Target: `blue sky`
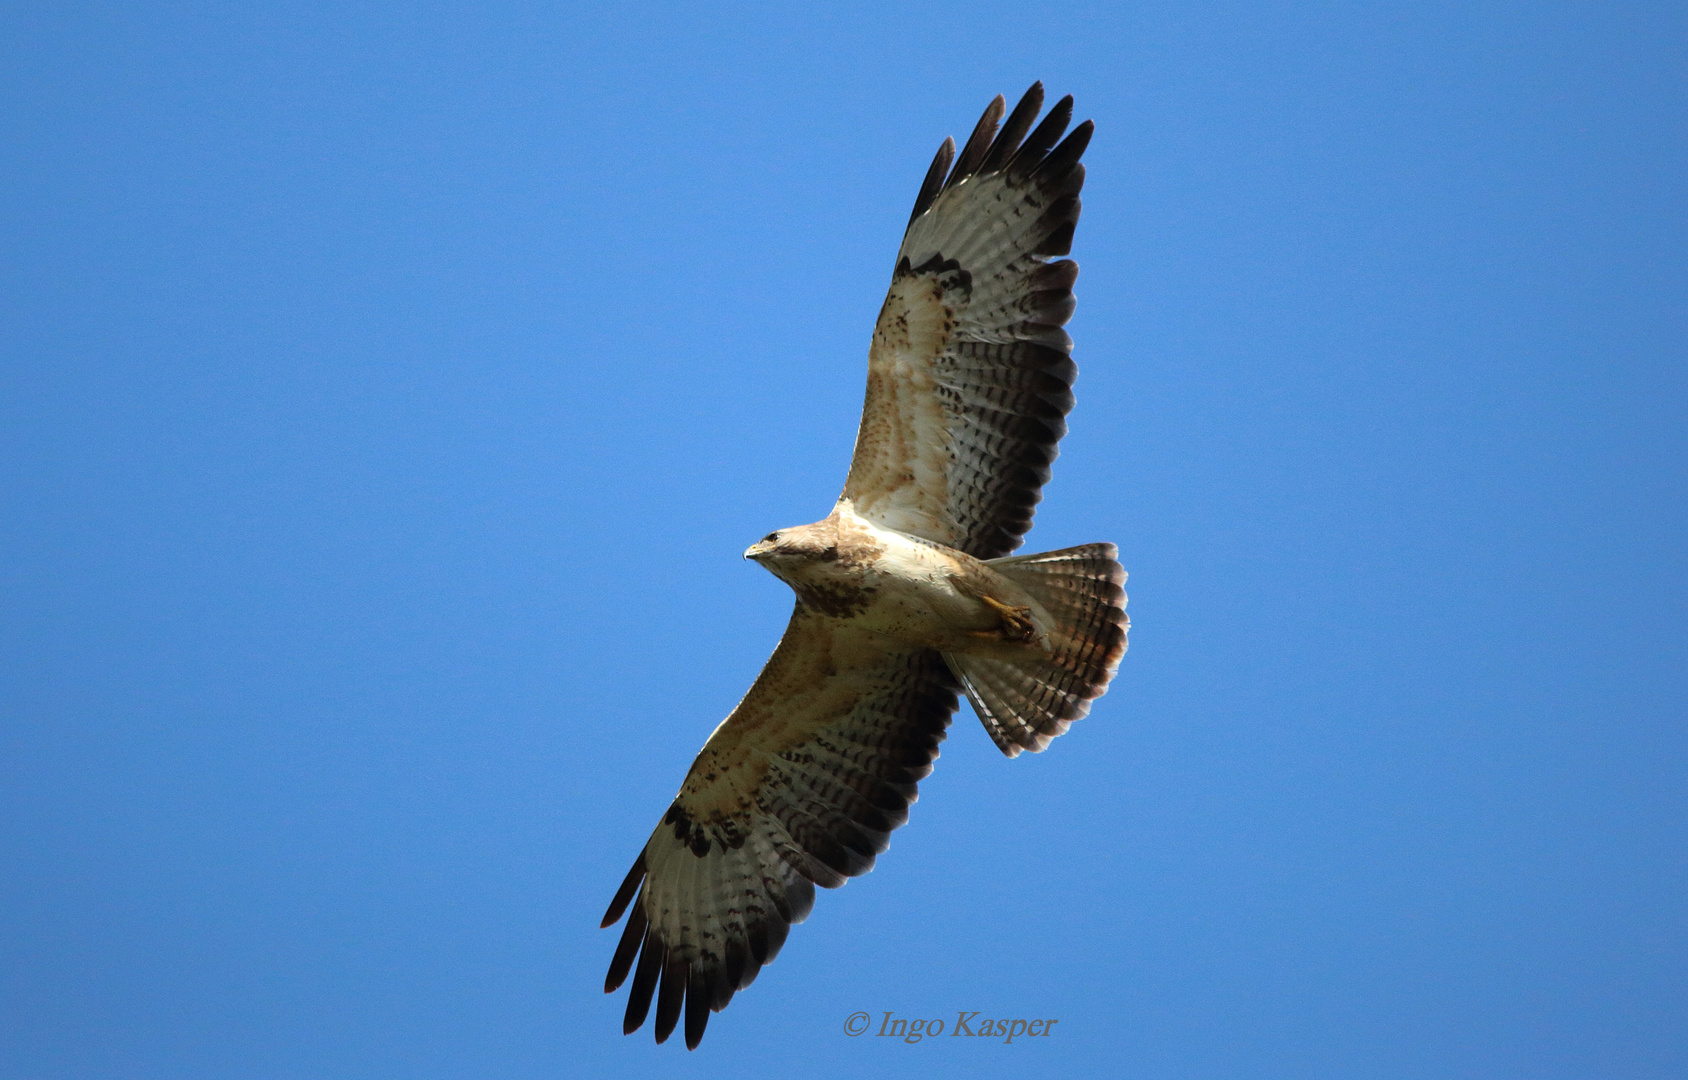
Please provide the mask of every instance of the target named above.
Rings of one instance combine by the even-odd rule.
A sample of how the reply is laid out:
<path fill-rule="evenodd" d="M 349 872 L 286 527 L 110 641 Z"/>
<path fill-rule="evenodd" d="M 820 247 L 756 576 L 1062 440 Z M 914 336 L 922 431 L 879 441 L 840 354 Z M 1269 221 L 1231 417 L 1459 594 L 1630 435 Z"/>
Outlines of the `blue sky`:
<path fill-rule="evenodd" d="M 1683 665 L 1688 17 L 1672 4 L 1164 5 L 606 6 L 486 4 L 36 5 L 0 19 L 0 866 L 0 1073 L 21 1078 L 714 1076 L 821 1071 L 840 1076 L 1669 1077 L 1688 1071 L 1688 742 Z M 831 893 L 694 1052 L 619 1033 L 623 997 L 599 992 L 615 936 L 596 921 L 703 740 L 751 681 L 789 614 L 789 591 L 738 554 L 770 529 L 822 517 L 841 485 L 861 400 L 867 338 L 919 180 L 936 145 L 1039 77 L 1097 123 L 1078 238 L 1077 409 L 1028 549 L 1112 539 L 1131 575 L 1132 646 L 1110 696 L 1044 755 L 1002 760 L 964 705 L 922 799 L 874 873 Z M 1056 1036 L 1010 1045 L 846 1037 L 851 1012 L 1060 1018 Z"/>

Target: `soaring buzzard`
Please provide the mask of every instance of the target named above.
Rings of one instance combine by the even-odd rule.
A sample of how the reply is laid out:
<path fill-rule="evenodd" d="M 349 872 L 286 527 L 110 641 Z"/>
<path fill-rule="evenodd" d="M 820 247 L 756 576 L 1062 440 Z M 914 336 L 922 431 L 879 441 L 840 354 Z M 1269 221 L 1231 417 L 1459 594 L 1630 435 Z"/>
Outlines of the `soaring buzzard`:
<path fill-rule="evenodd" d="M 772 533 L 744 553 L 794 588 L 796 607 L 780 644 L 743 700 L 707 740 L 675 798 L 610 904 L 603 927 L 630 913 L 604 985 L 611 993 L 634 974 L 623 1030 L 636 1031 L 656 999 L 655 1040 L 665 1041 L 684 1010 L 686 1046 L 697 1047 L 709 1017 L 752 981 L 812 907 L 815 884 L 829 889 L 869 870 L 909 811 L 963 691 L 1002 752 L 1041 751 L 1104 692 L 1126 647 L 1124 575 L 1112 544 L 1093 544 L 1044 554 L 1011 556 L 1030 524 L 1073 401 L 1068 322 L 1078 266 L 1066 258 L 1079 214 L 1089 120 L 1061 139 L 1073 111 L 1069 95 L 1034 128 L 1044 89 L 1035 83 L 1003 123 L 1004 98 L 992 101 L 959 156 L 946 138 L 922 184 L 872 339 L 865 406 L 846 487 L 829 517 Z"/>

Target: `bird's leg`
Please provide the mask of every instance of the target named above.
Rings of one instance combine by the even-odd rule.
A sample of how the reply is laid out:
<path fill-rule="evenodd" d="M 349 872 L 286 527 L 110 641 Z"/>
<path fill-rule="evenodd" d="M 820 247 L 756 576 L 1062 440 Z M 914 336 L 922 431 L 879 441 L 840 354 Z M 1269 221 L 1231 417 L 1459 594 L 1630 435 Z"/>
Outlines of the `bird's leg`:
<path fill-rule="evenodd" d="M 1012 605 L 999 600 L 988 593 L 982 583 L 959 575 L 950 575 L 950 581 L 958 592 L 981 601 L 998 619 L 998 626 L 988 630 L 966 631 L 970 636 L 988 641 L 1021 643 L 1035 641 L 1039 635 L 1029 607 Z"/>
<path fill-rule="evenodd" d="M 1023 642 L 1033 640 L 1038 632 L 1032 620 L 1029 607 L 1008 605 L 988 595 L 980 595 L 979 599 L 994 611 L 1002 622 L 996 634 L 1003 640 L 1015 642 Z"/>

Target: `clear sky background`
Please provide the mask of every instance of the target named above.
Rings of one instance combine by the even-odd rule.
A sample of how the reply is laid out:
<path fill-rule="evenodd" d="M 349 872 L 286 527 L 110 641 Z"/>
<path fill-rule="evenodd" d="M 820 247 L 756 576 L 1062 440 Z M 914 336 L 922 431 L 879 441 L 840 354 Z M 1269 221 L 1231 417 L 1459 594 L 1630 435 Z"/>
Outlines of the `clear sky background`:
<path fill-rule="evenodd" d="M 1644 1078 L 1688 1074 L 1688 763 L 1683 638 L 1688 306 L 1688 18 L 1679 4 L 935 4 L 689 7 L 479 3 L 13 5 L 0 22 L 0 1076 L 22 1080 L 834 1075 L 839 1077 L 1109 1075 L 1152 1078 Z M 1111 694 L 1045 754 L 1002 760 L 965 705 L 911 819 L 872 874 L 826 894 L 757 983 L 714 1019 L 700 1051 L 619 1034 L 625 994 L 600 993 L 616 934 L 596 922 L 703 740 L 748 686 L 786 622 L 789 590 L 739 555 L 766 531 L 824 516 L 841 484 L 859 413 L 868 336 L 919 181 L 937 143 L 1039 77 L 1097 123 L 1078 238 L 1077 409 L 1028 550 L 1112 539 L 1131 575 L 1132 644 Z M 1026 1043 L 845 1037 L 854 1012 L 1059 1018 L 1055 1036 Z"/>

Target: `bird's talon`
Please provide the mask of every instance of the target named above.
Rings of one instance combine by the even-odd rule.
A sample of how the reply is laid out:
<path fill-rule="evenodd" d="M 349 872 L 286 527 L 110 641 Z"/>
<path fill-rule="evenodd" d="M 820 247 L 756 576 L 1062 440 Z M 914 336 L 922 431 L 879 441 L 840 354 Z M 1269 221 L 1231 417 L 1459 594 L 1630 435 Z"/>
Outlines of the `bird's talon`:
<path fill-rule="evenodd" d="M 980 598 L 1000 616 L 1001 624 L 995 635 L 1004 640 L 1019 642 L 1031 640 L 1036 636 L 1036 628 L 1030 616 L 1030 608 L 1007 605 L 987 595 Z"/>

